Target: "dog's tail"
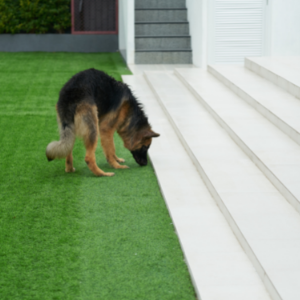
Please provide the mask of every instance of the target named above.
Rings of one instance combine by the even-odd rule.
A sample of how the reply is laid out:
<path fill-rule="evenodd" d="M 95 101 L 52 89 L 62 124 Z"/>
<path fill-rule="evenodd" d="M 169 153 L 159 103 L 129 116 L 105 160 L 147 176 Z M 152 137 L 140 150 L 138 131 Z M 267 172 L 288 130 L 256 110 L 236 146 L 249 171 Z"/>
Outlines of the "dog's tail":
<path fill-rule="evenodd" d="M 46 149 L 46 154 L 48 161 L 51 161 L 58 158 L 64 158 L 68 156 L 71 152 L 73 148 L 76 136 L 75 132 L 75 128 L 74 124 L 63 124 L 62 126 L 61 122 L 57 122 L 59 123 L 60 131 L 60 140 L 58 141 L 54 141 L 49 144 L 48 145 Z"/>

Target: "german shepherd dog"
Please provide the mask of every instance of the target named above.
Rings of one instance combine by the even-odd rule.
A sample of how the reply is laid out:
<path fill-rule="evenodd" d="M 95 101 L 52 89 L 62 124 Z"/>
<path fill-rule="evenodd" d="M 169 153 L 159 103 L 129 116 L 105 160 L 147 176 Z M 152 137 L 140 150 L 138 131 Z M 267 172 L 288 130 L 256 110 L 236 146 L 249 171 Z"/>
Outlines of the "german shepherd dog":
<path fill-rule="evenodd" d="M 119 165 L 125 160 L 116 156 L 113 138 L 114 132 L 117 131 L 124 143 L 124 147 L 130 150 L 135 160 L 139 165 L 143 166 L 147 165 L 147 153 L 153 137 L 157 137 L 160 135 L 152 131 L 141 105 L 137 100 L 127 85 L 114 79 L 103 72 L 95 69 L 88 69 L 73 76 L 61 89 L 58 102 L 56 106 L 57 114 L 57 119 L 60 132 L 60 140 L 52 142 L 47 146 L 46 153 L 48 161 L 58 158 L 66 158 L 65 169 L 66 172 L 74 172 L 72 151 L 76 136 L 82 138 L 86 149 L 85 161 L 91 171 L 97 176 L 113 176 L 114 173 L 102 171 L 96 164 L 95 152 L 97 145 L 98 135 L 100 134 L 102 148 L 109 164 L 116 169 L 122 169 L 129 168 L 125 165 Z"/>

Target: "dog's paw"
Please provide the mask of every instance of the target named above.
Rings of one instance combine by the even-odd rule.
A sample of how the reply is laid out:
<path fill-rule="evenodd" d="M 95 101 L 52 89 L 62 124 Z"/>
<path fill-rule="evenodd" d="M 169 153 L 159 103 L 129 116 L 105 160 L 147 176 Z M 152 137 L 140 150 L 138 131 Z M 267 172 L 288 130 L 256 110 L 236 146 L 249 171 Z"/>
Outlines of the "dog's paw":
<path fill-rule="evenodd" d="M 75 172 L 75 168 L 66 168 L 65 171 L 66 172 L 68 173 Z"/>
<path fill-rule="evenodd" d="M 125 161 L 125 159 L 121 158 L 117 158 L 119 157 L 116 158 L 117 162 L 122 163 L 126 162 Z"/>
<path fill-rule="evenodd" d="M 111 172 L 108 172 L 104 173 L 100 176 L 104 176 L 111 177 L 115 175 L 116 174 Z"/>
<path fill-rule="evenodd" d="M 124 169 L 128 169 L 130 168 L 126 165 L 121 165 L 121 168 Z"/>
<path fill-rule="evenodd" d="M 128 169 L 129 167 L 125 165 L 121 165 L 117 164 L 119 165 L 114 165 L 113 168 L 118 169 Z"/>

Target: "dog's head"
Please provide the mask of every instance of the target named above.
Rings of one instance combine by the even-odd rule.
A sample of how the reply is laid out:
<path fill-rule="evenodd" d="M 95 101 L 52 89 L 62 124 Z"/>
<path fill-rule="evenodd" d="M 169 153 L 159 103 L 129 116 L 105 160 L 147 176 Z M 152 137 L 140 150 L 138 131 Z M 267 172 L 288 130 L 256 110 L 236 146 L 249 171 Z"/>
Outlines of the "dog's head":
<path fill-rule="evenodd" d="M 147 152 L 150 147 L 152 141 L 152 137 L 153 138 L 161 136 L 150 129 L 148 129 L 139 134 L 134 144 L 131 148 L 130 150 L 136 162 L 141 166 L 146 166 L 147 164 Z"/>

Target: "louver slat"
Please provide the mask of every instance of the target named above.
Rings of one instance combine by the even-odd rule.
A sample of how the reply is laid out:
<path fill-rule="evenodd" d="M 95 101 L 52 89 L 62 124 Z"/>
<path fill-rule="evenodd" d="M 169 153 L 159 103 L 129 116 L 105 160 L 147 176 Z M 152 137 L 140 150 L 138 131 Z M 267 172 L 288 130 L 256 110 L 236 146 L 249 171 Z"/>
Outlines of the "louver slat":
<path fill-rule="evenodd" d="M 245 57 L 250 56 L 262 56 L 263 52 L 263 25 L 264 13 L 263 0 L 241 1 L 243 0 L 215 0 L 215 52 L 214 63 L 236 63 L 243 62 Z"/>

